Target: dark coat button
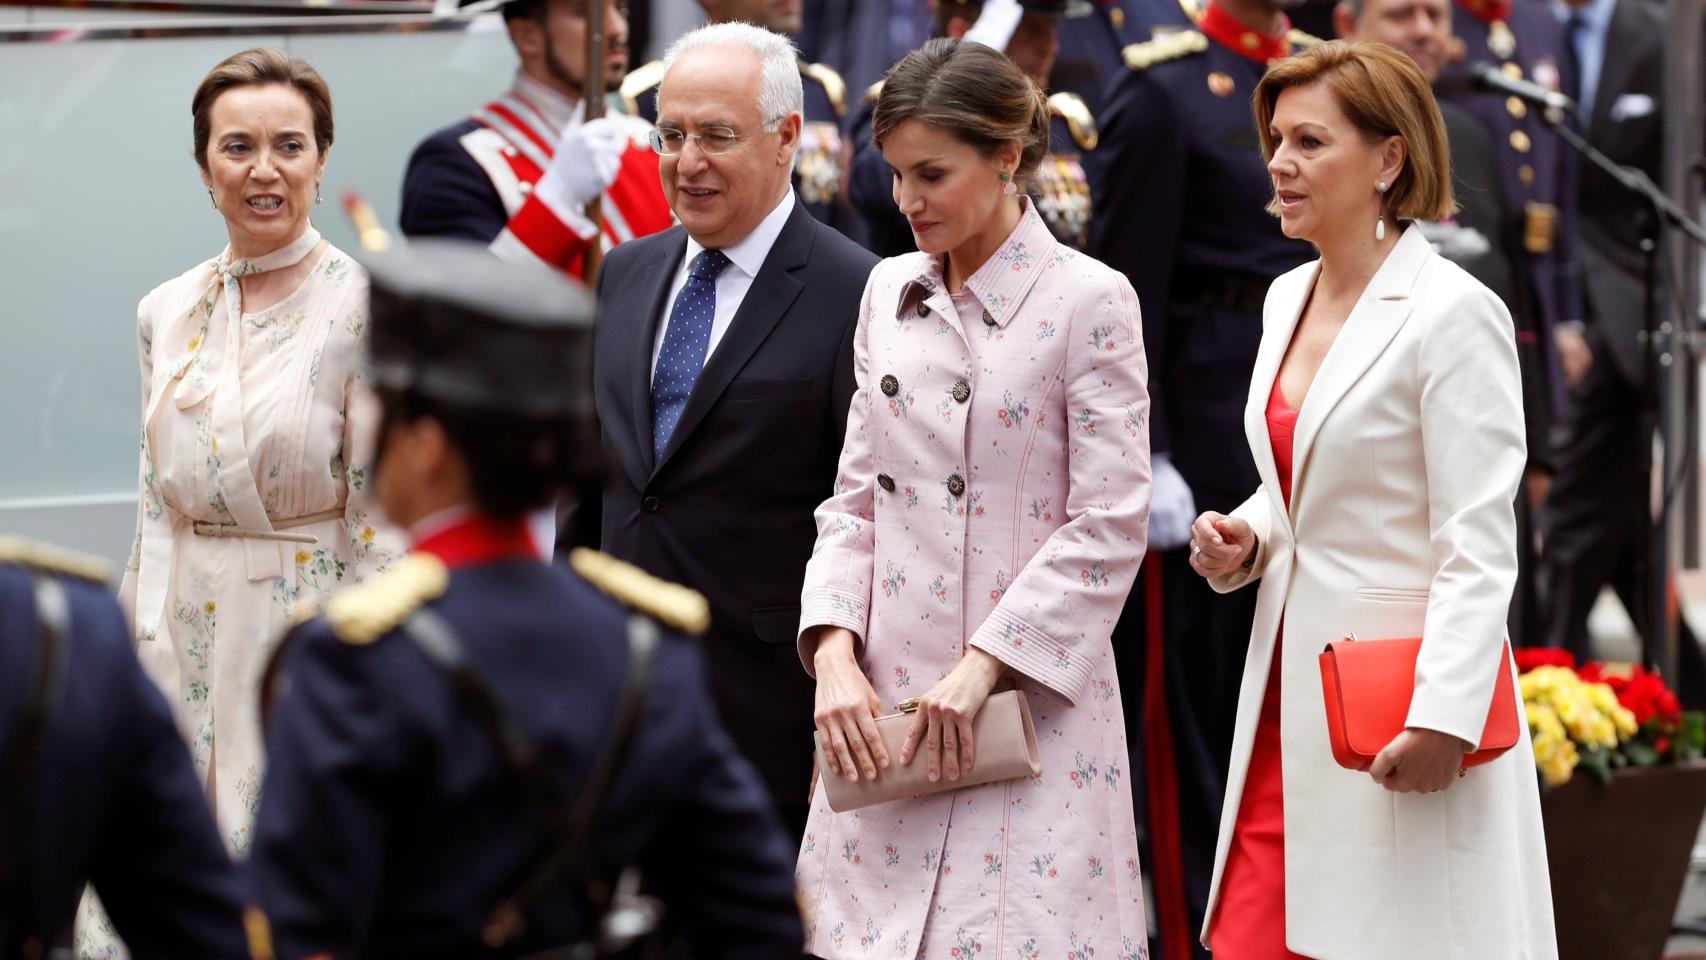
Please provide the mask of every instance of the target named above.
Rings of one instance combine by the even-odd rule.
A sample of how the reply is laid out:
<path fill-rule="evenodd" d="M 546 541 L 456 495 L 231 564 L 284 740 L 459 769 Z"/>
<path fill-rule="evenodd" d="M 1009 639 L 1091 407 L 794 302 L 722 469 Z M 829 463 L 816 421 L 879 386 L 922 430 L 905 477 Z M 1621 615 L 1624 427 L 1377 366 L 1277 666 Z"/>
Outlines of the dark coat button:
<path fill-rule="evenodd" d="M 880 381 L 880 388 L 883 394 L 887 396 L 892 397 L 898 393 L 899 385 L 897 378 L 892 375 L 884 375 Z"/>
<path fill-rule="evenodd" d="M 986 326 L 992 327 L 996 326 L 996 321 L 989 311 L 984 310 L 982 314 L 982 319 Z"/>
<path fill-rule="evenodd" d="M 963 378 L 956 381 L 952 389 L 952 395 L 955 401 L 961 403 L 965 403 L 969 398 L 971 394 L 971 389 L 969 383 Z"/>
<path fill-rule="evenodd" d="M 917 303 L 916 310 L 917 316 L 924 317 L 928 315 L 930 311 L 928 304 L 922 300 Z"/>
<path fill-rule="evenodd" d="M 653 513 L 657 512 L 661 505 L 659 499 L 655 496 L 647 496 L 643 498 L 641 506 L 644 511 L 648 513 Z"/>
<path fill-rule="evenodd" d="M 965 482 L 961 474 L 955 473 L 948 478 L 946 483 L 947 488 L 951 495 L 957 498 L 963 494 L 965 489 Z"/>
<path fill-rule="evenodd" d="M 892 478 L 884 472 L 876 477 L 878 484 L 885 492 L 893 492 L 895 488 L 895 484 Z"/>

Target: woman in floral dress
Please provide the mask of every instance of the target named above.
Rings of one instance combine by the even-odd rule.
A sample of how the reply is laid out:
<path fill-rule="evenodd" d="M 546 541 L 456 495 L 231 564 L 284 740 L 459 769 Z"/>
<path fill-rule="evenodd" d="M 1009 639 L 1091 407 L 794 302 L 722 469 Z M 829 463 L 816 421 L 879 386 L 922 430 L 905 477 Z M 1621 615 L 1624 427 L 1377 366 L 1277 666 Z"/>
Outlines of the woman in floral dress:
<path fill-rule="evenodd" d="M 371 442 L 370 402 L 356 376 L 365 323 L 367 278 L 351 258 L 321 239 L 309 222 L 332 137 L 331 101 L 325 83 L 308 63 L 276 50 L 249 50 L 227 59 L 206 76 L 193 100 L 196 155 L 214 205 L 224 217 L 230 242 L 225 252 L 151 291 L 138 306 L 143 402 L 139 528 L 121 594 L 133 616 L 142 663 L 172 704 L 207 788 L 224 840 L 236 856 L 246 853 L 263 768 L 256 688 L 270 650 L 300 608 L 384 565 L 396 540 L 374 514 L 365 489 Z"/>
<path fill-rule="evenodd" d="M 804 581 L 800 653 L 817 682 L 818 746 L 835 756 L 835 775 L 879 779 L 897 763 L 925 764 L 932 778 L 953 781 L 978 762 L 971 724 L 989 693 L 1013 686 L 1026 692 L 1041 748 L 1040 774 L 834 813 L 817 790 L 796 870 L 808 915 L 808 952 L 824 957 L 1113 958 L 1145 956 L 1146 931 L 1120 699 L 1109 637 L 1144 554 L 1149 486 L 1146 372 L 1137 299 L 1123 276 L 1057 242 L 1016 183 L 1035 169 L 1047 149 L 1049 121 L 1043 94 L 1005 58 L 981 45 L 938 39 L 890 71 L 874 113 L 875 138 L 894 173 L 894 194 L 922 252 L 881 262 L 867 284 L 855 340 L 855 392 L 835 495 L 818 509 L 818 541 Z M 913 696 L 921 699 L 906 756 L 885 756 L 871 721 Z"/>

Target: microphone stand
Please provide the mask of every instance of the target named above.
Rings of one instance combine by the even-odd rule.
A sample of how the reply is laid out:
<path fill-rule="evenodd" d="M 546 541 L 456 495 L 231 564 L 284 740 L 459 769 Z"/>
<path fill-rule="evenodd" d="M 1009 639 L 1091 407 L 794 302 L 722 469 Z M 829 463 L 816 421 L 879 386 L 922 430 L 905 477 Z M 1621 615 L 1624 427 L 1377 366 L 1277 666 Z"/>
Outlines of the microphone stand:
<path fill-rule="evenodd" d="M 1660 319 L 1659 285 L 1663 231 L 1668 227 L 1678 230 L 1706 250 L 1706 230 L 1641 170 L 1620 166 L 1594 147 L 1565 120 L 1562 110 L 1550 108 L 1540 111 L 1545 123 L 1577 154 L 1651 209 L 1655 213 L 1640 244 L 1644 259 L 1644 322 L 1640 340 L 1646 348 L 1646 383 L 1642 405 L 1640 437 L 1651 438 L 1657 429 L 1663 442 L 1659 512 L 1656 518 L 1643 511 L 1643 524 L 1638 528 L 1637 591 L 1639 610 L 1629 612 L 1642 633 L 1643 661 L 1674 685 L 1677 681 L 1678 652 L 1676 631 L 1671 628 L 1677 602 L 1671 590 L 1669 543 L 1666 536 L 1671 510 L 1671 461 L 1681 462 L 1684 448 L 1692 449 L 1691 438 L 1682 435 L 1669 415 L 1661 416 L 1658 401 L 1665 391 L 1661 380 L 1680 363 L 1695 363 L 1695 345 L 1700 336 L 1696 319 L 1684 316 L 1680 332 L 1672 321 Z M 1596 364 L 1610 361 L 1597 357 Z"/>

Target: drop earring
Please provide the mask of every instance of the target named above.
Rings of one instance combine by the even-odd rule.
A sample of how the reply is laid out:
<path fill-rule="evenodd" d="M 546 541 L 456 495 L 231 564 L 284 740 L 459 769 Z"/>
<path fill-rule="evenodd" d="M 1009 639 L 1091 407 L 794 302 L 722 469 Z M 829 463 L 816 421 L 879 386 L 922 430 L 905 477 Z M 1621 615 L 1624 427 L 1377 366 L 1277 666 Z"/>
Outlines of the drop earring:
<path fill-rule="evenodd" d="M 212 190 L 208 187 L 207 191 L 212 208 L 217 210 L 218 208 L 216 199 Z"/>
<path fill-rule="evenodd" d="M 1375 237 L 1378 242 L 1385 240 L 1386 231 L 1384 216 L 1383 203 L 1382 208 L 1378 216 L 1375 232 Z M 1377 191 L 1383 196 L 1388 187 L 1387 181 L 1381 180 L 1377 182 Z"/>
<path fill-rule="evenodd" d="M 316 184 L 316 194 L 314 200 L 315 204 L 323 204 L 323 197 L 321 194 L 319 181 Z"/>
<path fill-rule="evenodd" d="M 1017 186 L 1012 178 L 1012 174 L 1003 170 L 1000 174 L 1000 178 L 1003 184 L 1001 192 L 1003 196 L 1014 196 L 1017 192 Z"/>

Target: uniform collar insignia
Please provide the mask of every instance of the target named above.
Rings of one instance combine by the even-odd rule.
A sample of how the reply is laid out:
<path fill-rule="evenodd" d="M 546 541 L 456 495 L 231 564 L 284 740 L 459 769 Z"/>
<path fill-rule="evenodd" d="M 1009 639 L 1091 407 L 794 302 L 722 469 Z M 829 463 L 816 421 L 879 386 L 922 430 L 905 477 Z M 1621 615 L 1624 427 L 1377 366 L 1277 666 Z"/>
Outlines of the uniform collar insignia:
<path fill-rule="evenodd" d="M 1214 41 L 1248 59 L 1262 64 L 1289 56 L 1291 51 L 1289 37 L 1291 30 L 1290 21 L 1281 13 L 1281 26 L 1274 35 L 1265 35 L 1252 30 L 1212 2 L 1207 4 L 1197 25 L 1198 29 Z"/>
<path fill-rule="evenodd" d="M 1506 21 L 1509 17 L 1513 0 L 1456 0 L 1457 6 L 1485 24 Z"/>

